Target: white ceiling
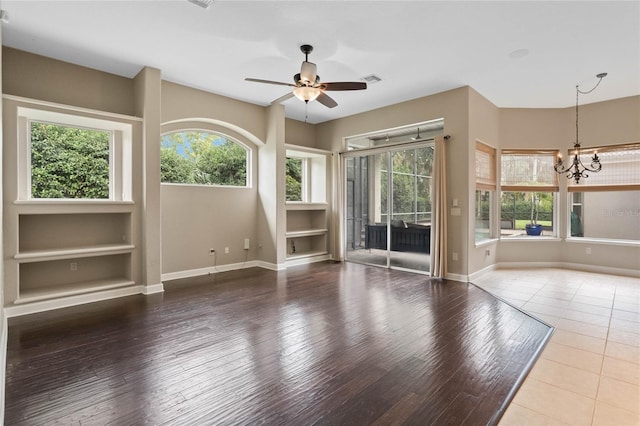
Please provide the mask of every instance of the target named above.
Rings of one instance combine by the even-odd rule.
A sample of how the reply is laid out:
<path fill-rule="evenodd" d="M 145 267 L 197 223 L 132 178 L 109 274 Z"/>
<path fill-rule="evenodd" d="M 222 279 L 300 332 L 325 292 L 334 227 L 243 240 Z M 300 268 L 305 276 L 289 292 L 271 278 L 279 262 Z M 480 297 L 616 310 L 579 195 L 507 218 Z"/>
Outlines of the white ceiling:
<path fill-rule="evenodd" d="M 357 81 L 373 73 L 383 80 L 362 91 L 328 93 L 340 104 L 332 110 L 312 101 L 305 112 L 305 104 L 294 97 L 284 102 L 287 117 L 317 123 L 467 85 L 472 87 L 500 107 L 565 107 L 575 105 L 575 85 L 588 90 L 597 82 L 596 73 L 609 72 L 597 91 L 580 97 L 581 104 L 640 94 L 640 1 L 442 1 L 255 1 L 217 0 L 206 10 L 184 0 L 96 1 L 56 1 L 2 0 L 2 8 L 9 13 L 9 23 L 2 26 L 2 43 L 7 46 L 133 78 L 143 66 L 160 68 L 164 79 L 263 106 L 288 92 L 288 88 L 243 81 L 245 77 L 291 82 L 304 57 L 298 48 L 302 43 L 315 46 L 309 60 L 317 64 L 322 81 Z M 512 58 L 510 53 L 527 48 L 528 56 Z"/>

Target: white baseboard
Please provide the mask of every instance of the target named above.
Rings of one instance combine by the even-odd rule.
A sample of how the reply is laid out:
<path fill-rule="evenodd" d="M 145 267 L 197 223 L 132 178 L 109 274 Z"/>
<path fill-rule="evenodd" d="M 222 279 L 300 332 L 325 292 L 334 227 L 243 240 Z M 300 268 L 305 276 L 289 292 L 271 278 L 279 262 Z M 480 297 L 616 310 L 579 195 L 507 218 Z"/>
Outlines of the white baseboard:
<path fill-rule="evenodd" d="M 140 286 L 141 288 L 141 293 L 145 295 L 147 295 L 164 292 L 164 287 L 162 283 L 158 283 L 158 284 Z"/>
<path fill-rule="evenodd" d="M 312 256 L 294 259 L 286 261 L 286 267 L 298 266 L 301 265 L 330 260 L 332 255 L 326 254 L 324 255 Z"/>
<path fill-rule="evenodd" d="M 274 271 L 279 271 L 286 270 L 286 265 L 284 264 L 277 264 L 261 261 L 254 261 L 254 266 Z"/>
<path fill-rule="evenodd" d="M 209 267 L 186 270 L 166 273 L 161 275 L 162 282 L 168 281 L 211 274 L 255 267 L 260 267 L 266 269 L 277 271 L 286 269 L 286 265 L 279 265 L 257 260 L 252 260 L 252 261 L 230 264 L 220 265 L 213 267 Z"/>
<path fill-rule="evenodd" d="M 488 273 L 496 269 L 496 264 L 494 264 L 486 267 L 469 275 L 469 282 L 473 282 L 473 281 L 478 279 Z"/>
<path fill-rule="evenodd" d="M 640 270 L 617 268 L 587 264 L 583 264 L 564 262 L 502 262 L 494 265 L 494 269 L 508 269 L 531 268 L 552 268 L 565 269 L 588 272 L 598 273 L 612 275 L 616 275 L 634 277 L 640 277 Z"/>
<path fill-rule="evenodd" d="M 36 313 L 85 304 L 100 301 L 106 300 L 143 293 L 143 286 L 131 286 L 126 287 L 77 295 L 17 305 L 8 306 L 4 308 L 4 314 L 9 318 Z"/>
<path fill-rule="evenodd" d="M 446 279 L 461 282 L 467 282 L 469 281 L 469 277 L 466 275 L 457 274 L 451 273 L 447 273 L 446 278 Z"/>

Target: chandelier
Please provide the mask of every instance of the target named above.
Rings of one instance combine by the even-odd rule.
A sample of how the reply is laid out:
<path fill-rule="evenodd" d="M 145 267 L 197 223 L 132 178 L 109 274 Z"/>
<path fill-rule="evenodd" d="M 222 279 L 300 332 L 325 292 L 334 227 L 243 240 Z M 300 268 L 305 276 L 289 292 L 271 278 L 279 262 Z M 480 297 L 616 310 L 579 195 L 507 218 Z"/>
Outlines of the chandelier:
<path fill-rule="evenodd" d="M 566 164 L 563 161 L 561 153 L 558 156 L 557 161 L 554 166 L 555 171 L 560 174 L 566 174 L 567 179 L 574 179 L 576 184 L 578 184 L 581 178 L 586 178 L 589 176 L 587 172 L 598 173 L 602 167 L 597 152 L 594 153 L 589 166 L 584 165 L 580 158 L 580 144 L 578 136 L 578 132 L 579 128 L 578 123 L 578 98 L 579 94 L 588 94 L 594 91 L 598 86 L 607 73 L 601 73 L 596 76 L 599 80 L 591 90 L 585 91 L 578 90 L 580 86 L 576 85 L 576 137 L 574 145 L 573 159 L 570 163 Z"/>

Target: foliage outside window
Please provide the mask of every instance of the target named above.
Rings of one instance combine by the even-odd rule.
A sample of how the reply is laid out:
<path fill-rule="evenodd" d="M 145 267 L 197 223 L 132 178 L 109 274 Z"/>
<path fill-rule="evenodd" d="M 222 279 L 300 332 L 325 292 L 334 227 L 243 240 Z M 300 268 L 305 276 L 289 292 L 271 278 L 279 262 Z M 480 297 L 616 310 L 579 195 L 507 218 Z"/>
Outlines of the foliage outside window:
<path fill-rule="evenodd" d="M 427 224 L 431 222 L 431 211 L 432 207 L 431 196 L 431 183 L 433 163 L 433 147 L 424 147 L 423 148 L 409 149 L 391 153 L 392 169 L 391 173 L 393 185 L 392 192 L 392 206 L 391 221 L 403 221 L 409 223 L 422 223 Z M 381 220 L 386 222 L 388 213 L 387 209 L 388 185 L 389 176 L 387 155 L 378 156 L 380 162 L 381 182 Z"/>
<path fill-rule="evenodd" d="M 111 132 L 99 130 L 81 128 L 42 122 L 32 121 L 30 125 L 31 177 L 31 199 L 110 199 L 110 152 Z"/>
<path fill-rule="evenodd" d="M 556 195 L 558 191 L 557 174 L 553 167 L 556 155 L 556 151 L 503 150 L 501 157 L 501 222 L 501 237 L 539 236 L 556 236 L 555 213 Z"/>
<path fill-rule="evenodd" d="M 573 181 L 568 182 L 570 206 L 569 213 L 569 236 L 576 238 L 591 238 L 617 240 L 640 241 L 640 143 L 626 144 L 585 149 L 581 152 L 587 157 L 591 157 L 596 150 L 602 164 L 602 170 L 597 173 L 589 173 L 589 178 L 581 180 L 578 185 Z"/>
<path fill-rule="evenodd" d="M 286 157 L 286 201 L 305 201 L 303 187 L 304 159 L 291 157 Z"/>
<path fill-rule="evenodd" d="M 495 164 L 496 153 L 495 149 L 483 143 L 476 142 L 475 161 L 476 188 L 475 195 L 475 242 L 477 243 L 488 240 L 494 235 L 493 226 L 492 202 L 496 189 L 496 162 Z"/>
<path fill-rule="evenodd" d="M 180 131 L 164 135 L 161 139 L 161 182 L 200 185 L 217 185 L 243 187 L 248 186 L 248 177 L 249 153 L 245 147 L 225 136 L 211 132 L 194 130 L 190 131 Z"/>

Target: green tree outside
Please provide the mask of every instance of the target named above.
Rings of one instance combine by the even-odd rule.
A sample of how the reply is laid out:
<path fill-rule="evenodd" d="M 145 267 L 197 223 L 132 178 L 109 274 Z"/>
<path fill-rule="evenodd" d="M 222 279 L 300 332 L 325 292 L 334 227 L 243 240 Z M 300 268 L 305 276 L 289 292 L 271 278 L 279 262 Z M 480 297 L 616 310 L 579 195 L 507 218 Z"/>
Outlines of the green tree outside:
<path fill-rule="evenodd" d="M 302 201 L 302 168 L 303 160 L 299 158 L 286 157 L 286 201 Z"/>
<path fill-rule="evenodd" d="M 109 199 L 109 147 L 110 136 L 109 132 L 36 122 L 31 122 L 31 198 L 104 199 Z"/>
<path fill-rule="evenodd" d="M 161 146 L 161 182 L 209 185 L 246 186 L 247 182 L 247 150 L 239 144 L 227 139 L 223 136 L 211 133 L 195 131 L 187 131 L 169 134 L 162 137 Z"/>

